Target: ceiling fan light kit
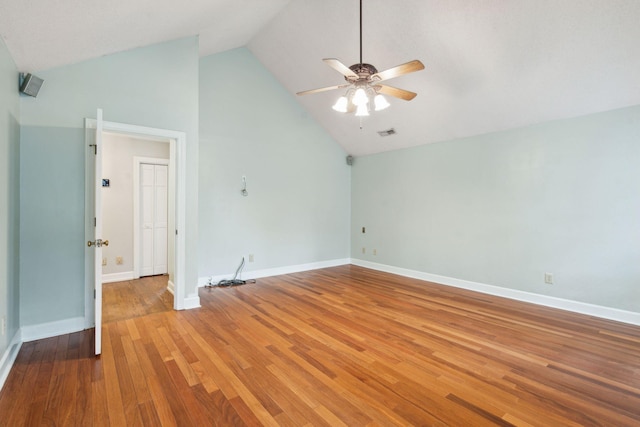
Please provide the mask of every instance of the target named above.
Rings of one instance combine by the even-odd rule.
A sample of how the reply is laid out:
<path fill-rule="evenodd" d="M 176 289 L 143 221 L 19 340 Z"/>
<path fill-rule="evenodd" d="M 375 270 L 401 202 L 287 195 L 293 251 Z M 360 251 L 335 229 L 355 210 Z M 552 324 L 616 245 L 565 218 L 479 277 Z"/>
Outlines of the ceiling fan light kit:
<path fill-rule="evenodd" d="M 391 105 L 383 95 L 386 95 L 409 101 L 416 97 L 416 93 L 385 85 L 379 82 L 424 69 L 424 65 L 418 60 L 414 60 L 387 70 L 380 72 L 371 64 L 367 64 L 362 61 L 362 0 L 360 0 L 360 63 L 348 67 L 336 58 L 328 58 L 322 59 L 325 63 L 343 75 L 347 83 L 339 85 L 298 92 L 297 95 L 304 95 L 339 89 L 347 88 L 346 93 L 338 99 L 332 107 L 335 111 L 343 113 L 350 113 L 355 111 L 355 116 L 361 117 L 368 116 L 372 105 L 375 111 L 382 111 Z"/>
<path fill-rule="evenodd" d="M 345 96 L 341 96 L 332 107 L 335 111 L 340 112 L 346 113 L 348 110 L 348 98 Z"/>
<path fill-rule="evenodd" d="M 355 115 L 359 117 L 365 116 L 369 116 L 370 103 L 373 98 L 374 111 L 380 111 L 388 108 L 390 104 L 383 95 L 378 93 L 373 88 L 364 86 L 357 89 L 350 88 L 345 95 L 341 96 L 332 107 L 335 111 L 343 113 L 351 112 L 355 111 Z"/>
<path fill-rule="evenodd" d="M 375 109 L 376 111 L 380 111 L 385 109 L 389 107 L 390 105 L 389 103 L 383 95 L 379 94 L 376 94 L 374 98 L 374 103 Z"/>

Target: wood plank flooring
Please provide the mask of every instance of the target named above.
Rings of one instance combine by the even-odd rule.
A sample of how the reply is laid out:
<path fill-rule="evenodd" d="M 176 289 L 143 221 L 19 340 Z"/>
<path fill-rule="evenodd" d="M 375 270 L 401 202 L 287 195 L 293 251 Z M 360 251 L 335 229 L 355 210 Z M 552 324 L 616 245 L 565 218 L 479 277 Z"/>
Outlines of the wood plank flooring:
<path fill-rule="evenodd" d="M 498 425 L 539 426 L 640 426 L 640 327 L 614 322 L 465 291 L 352 266 L 345 266 L 262 279 L 258 283 L 232 288 L 200 289 L 202 308 L 183 312 L 167 311 L 104 324 L 103 356 L 92 358 L 92 330 L 24 344 L 0 396 L 0 426 L 42 425 L 183 426 L 331 426 L 400 425 L 471 426 Z"/>
<path fill-rule="evenodd" d="M 155 275 L 133 280 L 103 284 L 103 323 L 109 323 L 115 321 L 128 319 L 154 313 L 164 312 L 173 310 L 173 296 L 167 289 L 169 275 Z"/>

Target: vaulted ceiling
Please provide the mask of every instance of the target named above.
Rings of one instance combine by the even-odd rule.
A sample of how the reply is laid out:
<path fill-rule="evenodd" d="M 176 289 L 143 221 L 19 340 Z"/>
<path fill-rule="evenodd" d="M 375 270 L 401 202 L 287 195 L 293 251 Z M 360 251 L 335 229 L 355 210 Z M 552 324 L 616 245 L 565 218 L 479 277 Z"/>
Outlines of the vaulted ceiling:
<path fill-rule="evenodd" d="M 353 116 L 337 113 L 330 108 L 342 91 L 334 91 L 295 98 L 349 153 L 357 156 L 502 130 L 640 104 L 640 0 L 363 0 L 363 60 L 383 70 L 414 59 L 422 60 L 427 69 L 389 81 L 391 85 L 419 93 L 411 102 L 390 98 L 391 107 L 361 120 Z M 331 56 L 349 65 L 358 62 L 358 0 L 191 0 L 183 3 L 173 0 L 0 0 L 0 34 L 21 71 L 38 71 L 129 49 L 191 35 L 199 35 L 202 56 L 246 45 L 292 95 L 299 91 L 344 83 L 343 77 L 320 60 Z M 397 134 L 381 138 L 376 131 L 394 128 Z"/>

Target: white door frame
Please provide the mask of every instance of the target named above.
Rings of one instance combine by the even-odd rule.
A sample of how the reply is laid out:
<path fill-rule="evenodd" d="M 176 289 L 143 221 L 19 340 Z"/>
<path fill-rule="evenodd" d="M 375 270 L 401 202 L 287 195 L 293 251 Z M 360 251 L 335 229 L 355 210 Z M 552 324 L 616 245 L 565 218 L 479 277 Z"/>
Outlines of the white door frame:
<path fill-rule="evenodd" d="M 175 200 L 169 202 L 175 206 L 174 218 L 175 238 L 173 282 L 174 290 L 174 310 L 185 310 L 186 266 L 185 253 L 186 241 L 186 132 L 177 131 L 104 121 L 103 126 L 103 131 L 128 135 L 142 138 L 169 141 L 170 147 L 169 180 L 175 184 Z M 93 235 L 93 199 L 94 195 L 93 176 L 93 149 L 86 144 L 85 179 L 85 231 L 88 238 Z M 86 249 L 85 254 L 85 328 L 95 327 L 94 288 L 94 281 L 93 276 L 94 268 L 93 253 Z M 95 133 L 96 119 L 85 119 L 85 130 L 91 130 Z M 91 141 L 90 131 L 86 133 L 86 140 Z"/>
<path fill-rule="evenodd" d="M 166 159 L 159 158 L 134 156 L 133 161 L 133 275 L 135 279 L 140 278 L 140 263 L 141 255 L 140 232 L 141 234 L 140 224 L 141 220 L 140 215 L 140 167 L 142 164 L 165 165 L 169 165 L 170 161 Z M 174 285 L 170 280 L 168 290 L 174 294 Z M 169 182 L 169 194 L 171 194 L 171 186 L 174 182 Z"/>

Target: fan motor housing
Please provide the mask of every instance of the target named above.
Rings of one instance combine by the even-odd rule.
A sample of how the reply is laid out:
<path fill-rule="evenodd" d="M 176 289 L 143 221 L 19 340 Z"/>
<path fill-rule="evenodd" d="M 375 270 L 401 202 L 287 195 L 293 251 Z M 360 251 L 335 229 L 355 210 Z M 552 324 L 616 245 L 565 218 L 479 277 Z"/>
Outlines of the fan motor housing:
<path fill-rule="evenodd" d="M 370 64 L 363 63 L 361 64 L 355 64 L 349 67 L 349 68 L 360 77 L 355 81 L 364 80 L 370 80 L 371 76 L 378 72 L 374 66 Z M 349 77 L 345 76 L 345 80 L 349 82 L 353 82 L 354 80 L 353 77 Z"/>

